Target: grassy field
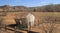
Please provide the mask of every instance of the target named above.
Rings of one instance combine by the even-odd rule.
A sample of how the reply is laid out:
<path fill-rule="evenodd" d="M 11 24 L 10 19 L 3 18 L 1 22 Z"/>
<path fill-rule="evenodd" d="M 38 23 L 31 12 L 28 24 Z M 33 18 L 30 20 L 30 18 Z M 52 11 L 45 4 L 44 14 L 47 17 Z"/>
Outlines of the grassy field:
<path fill-rule="evenodd" d="M 60 12 L 32 12 L 32 13 L 35 17 L 35 25 L 37 25 L 33 28 L 38 27 L 34 30 L 39 29 L 43 31 L 41 32 L 47 33 L 45 32 L 54 33 L 60 33 Z M 7 15 L 5 16 L 0 16 L 1 17 L 4 19 L 2 22 L 3 25 L 16 24 L 14 20 L 14 18 L 18 17 L 16 18 L 22 18 L 23 15 L 25 19 L 26 15 L 30 12 L 9 12 L 5 14 Z M 59 23 L 54 23 L 57 22 Z"/>

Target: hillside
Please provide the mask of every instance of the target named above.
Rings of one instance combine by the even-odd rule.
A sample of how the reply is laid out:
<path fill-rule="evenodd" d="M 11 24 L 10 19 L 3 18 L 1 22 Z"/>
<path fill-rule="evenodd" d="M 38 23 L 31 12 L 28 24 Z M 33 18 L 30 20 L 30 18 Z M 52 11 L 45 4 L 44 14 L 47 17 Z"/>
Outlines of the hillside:
<path fill-rule="evenodd" d="M 52 4 L 43 6 L 32 7 L 20 6 L 14 6 L 6 5 L 0 6 L 0 11 L 1 11 L 5 12 L 3 11 L 11 12 L 60 12 L 60 4 Z"/>

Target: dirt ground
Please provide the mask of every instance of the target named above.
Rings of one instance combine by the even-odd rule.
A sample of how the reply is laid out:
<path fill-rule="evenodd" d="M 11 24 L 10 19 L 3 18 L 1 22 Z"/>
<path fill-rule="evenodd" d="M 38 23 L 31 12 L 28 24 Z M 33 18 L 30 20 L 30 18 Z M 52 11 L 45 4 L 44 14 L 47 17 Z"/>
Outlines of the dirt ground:
<path fill-rule="evenodd" d="M 35 19 L 35 27 L 33 27 L 31 31 L 40 32 L 40 33 L 45 33 L 45 29 L 47 32 L 49 31 L 50 27 L 48 28 L 48 26 L 50 26 L 49 24 L 45 24 L 43 23 L 43 25 L 40 24 L 38 27 L 39 22 L 38 22 L 39 18 L 41 20 L 42 17 L 47 17 L 47 16 L 54 16 L 54 17 L 58 17 L 59 20 L 60 20 L 60 13 L 59 12 L 32 12 L 32 13 L 35 16 L 36 19 Z M 2 23 L 3 25 L 16 24 L 14 20 L 15 17 L 22 18 L 22 16 L 27 15 L 28 14 L 28 12 L 8 12 L 6 16 L 0 16 L 0 17 L 4 18 L 4 21 Z M 53 33 L 60 33 L 60 24 L 58 23 L 54 25 L 55 28 L 54 28 Z M 10 31 L 8 30 L 8 32 L 15 33 L 13 31 Z M 7 32 L 7 31 L 1 31 L 3 33 Z M 58 21 L 59 23 L 60 21 Z M 40 21 L 41 22 L 41 21 Z"/>

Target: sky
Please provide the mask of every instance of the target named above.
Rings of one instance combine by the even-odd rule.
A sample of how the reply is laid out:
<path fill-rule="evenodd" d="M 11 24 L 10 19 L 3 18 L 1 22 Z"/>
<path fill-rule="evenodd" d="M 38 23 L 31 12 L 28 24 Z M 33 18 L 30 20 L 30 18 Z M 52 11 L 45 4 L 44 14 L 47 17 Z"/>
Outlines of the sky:
<path fill-rule="evenodd" d="M 25 6 L 29 7 L 40 6 L 52 4 L 60 4 L 60 0 L 0 0 L 0 6 L 5 5 L 17 6 Z"/>

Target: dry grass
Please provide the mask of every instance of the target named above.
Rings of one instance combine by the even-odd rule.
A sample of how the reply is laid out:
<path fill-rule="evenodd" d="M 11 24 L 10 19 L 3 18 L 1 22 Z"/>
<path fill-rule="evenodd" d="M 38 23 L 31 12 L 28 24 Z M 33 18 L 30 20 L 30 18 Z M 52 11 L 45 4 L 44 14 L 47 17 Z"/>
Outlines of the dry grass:
<path fill-rule="evenodd" d="M 32 30 L 39 31 L 40 30 L 41 32 L 40 33 L 42 33 L 43 32 L 46 33 L 44 32 L 47 29 L 47 31 L 51 28 L 48 28 L 50 26 L 49 23 L 46 24 L 46 23 L 40 24 L 38 28 L 38 20 L 44 17 L 45 18 L 45 17 L 53 16 L 53 17 L 57 17 L 60 20 L 59 18 L 60 18 L 60 12 L 32 12 L 33 15 L 35 15 L 36 19 L 35 19 L 35 24 L 37 25 L 34 27 L 36 29 L 32 29 Z M 6 25 L 9 25 L 9 24 L 15 24 L 15 22 L 13 18 L 15 18 L 17 16 L 18 18 L 21 18 L 22 15 L 24 16 L 25 15 L 28 14 L 28 12 L 8 12 L 7 15 L 3 17 L 5 20 L 1 23 L 5 25 L 6 24 Z M 54 28 L 55 30 L 53 31 L 53 33 L 60 33 L 60 24 L 57 23 L 57 24 L 54 25 L 54 27 L 56 27 L 56 28 Z M 60 22 L 60 21 L 59 21 Z M 35 27 L 36 27 L 36 28 Z M 42 31 L 41 30 L 42 30 Z"/>

